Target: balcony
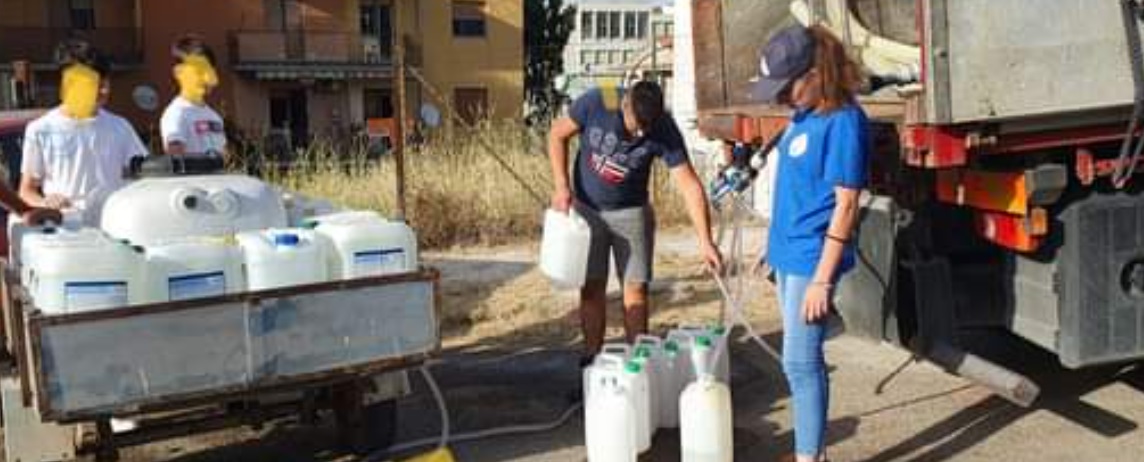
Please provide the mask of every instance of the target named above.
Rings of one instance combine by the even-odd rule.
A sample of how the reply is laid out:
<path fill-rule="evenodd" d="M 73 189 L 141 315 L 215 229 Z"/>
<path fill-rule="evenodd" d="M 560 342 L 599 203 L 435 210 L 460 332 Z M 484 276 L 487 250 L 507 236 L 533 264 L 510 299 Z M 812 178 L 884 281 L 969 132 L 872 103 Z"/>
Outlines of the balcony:
<path fill-rule="evenodd" d="M 390 50 L 375 38 L 346 32 L 298 31 L 241 31 L 232 33 L 233 58 L 236 64 L 297 64 L 301 63 L 312 64 L 347 63 L 356 64 L 390 65 Z"/>
<path fill-rule="evenodd" d="M 44 27 L 14 27 L 2 26 L 0 30 L 0 63 L 7 63 L 18 60 L 28 60 L 35 64 L 46 65 L 55 63 L 55 51 L 58 45 L 65 40 L 75 38 L 86 40 L 110 57 L 115 66 L 134 66 L 142 63 L 142 52 L 139 36 L 139 30 L 135 28 L 100 28 L 89 30 L 80 30 L 68 28 Z"/>
<path fill-rule="evenodd" d="M 388 42 L 371 36 L 348 32 L 299 30 L 295 31 L 269 30 L 231 32 L 230 36 L 231 58 L 234 69 L 257 79 L 268 80 L 320 79 L 329 80 L 392 78 L 393 72 L 392 51 Z M 420 46 L 406 38 L 407 61 L 414 66 L 420 63 Z"/>

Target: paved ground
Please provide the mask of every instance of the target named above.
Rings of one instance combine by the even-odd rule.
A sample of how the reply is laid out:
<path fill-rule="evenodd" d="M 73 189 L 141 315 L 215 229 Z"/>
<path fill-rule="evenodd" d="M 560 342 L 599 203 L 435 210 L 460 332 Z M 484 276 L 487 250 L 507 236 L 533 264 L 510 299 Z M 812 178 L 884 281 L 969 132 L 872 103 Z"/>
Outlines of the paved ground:
<path fill-rule="evenodd" d="M 913 364 L 878 393 L 878 385 L 909 357 L 897 350 L 844 336 L 830 342 L 828 354 L 832 362 L 833 403 L 829 433 L 831 457 L 838 461 L 1140 461 L 1144 450 L 1144 368 L 1106 369 L 1070 374 L 1054 367 L 1049 357 L 1031 351 L 1023 352 L 1021 369 L 1033 372 L 1047 386 L 1041 401 L 1029 410 L 1013 406 L 968 383 L 925 364 Z M 563 349 L 545 349 L 522 353 L 454 351 L 434 369 L 450 407 L 455 434 L 501 426 L 540 423 L 555 419 L 567 408 L 566 393 L 580 383 L 574 369 L 575 351 Z M 753 345 L 742 343 L 735 346 L 733 374 L 737 461 L 769 461 L 788 450 L 791 444 L 789 399 L 774 362 Z M 147 447 L 130 454 L 136 460 L 162 459 L 184 462 L 245 460 L 287 461 L 345 460 L 329 449 L 334 444 L 331 430 L 288 426 L 268 431 L 265 440 L 246 430 Z M 582 417 L 578 411 L 564 427 L 542 434 L 496 438 L 453 445 L 460 461 L 584 461 Z M 401 402 L 401 442 L 436 436 L 439 429 L 435 404 L 419 381 L 416 394 Z M 678 435 L 668 430 L 657 435 L 654 450 L 645 461 L 678 461 Z"/>

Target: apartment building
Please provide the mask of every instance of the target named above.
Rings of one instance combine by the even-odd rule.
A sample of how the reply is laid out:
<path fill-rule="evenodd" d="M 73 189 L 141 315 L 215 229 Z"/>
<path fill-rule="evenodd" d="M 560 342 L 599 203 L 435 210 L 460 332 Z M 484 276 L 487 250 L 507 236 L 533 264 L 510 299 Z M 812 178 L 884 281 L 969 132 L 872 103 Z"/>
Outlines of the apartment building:
<path fill-rule="evenodd" d="M 523 0 L 0 0 L 0 107 L 56 104 L 58 90 L 52 52 L 56 44 L 69 37 L 85 38 L 110 54 L 115 61 L 110 109 L 125 115 L 144 132 L 157 124 L 159 113 L 176 92 L 171 74 L 170 43 L 185 32 L 202 34 L 218 55 L 221 84 L 210 101 L 231 123 L 249 134 L 281 133 L 298 144 L 317 136 L 337 136 L 370 120 L 395 116 L 393 44 L 401 36 L 409 65 L 414 66 L 433 88 L 432 92 L 411 76 L 407 81 L 409 117 L 417 117 L 423 107 L 451 105 L 467 116 L 485 114 L 499 119 L 519 116 L 523 102 Z M 446 102 L 430 99 L 432 93 L 444 95 Z"/>

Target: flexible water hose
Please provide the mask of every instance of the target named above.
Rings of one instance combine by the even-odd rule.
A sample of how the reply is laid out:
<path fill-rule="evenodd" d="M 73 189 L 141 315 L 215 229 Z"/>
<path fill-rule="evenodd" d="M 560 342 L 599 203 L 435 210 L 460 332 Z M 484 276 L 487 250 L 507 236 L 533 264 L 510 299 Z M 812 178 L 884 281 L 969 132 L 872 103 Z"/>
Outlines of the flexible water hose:
<path fill-rule="evenodd" d="M 445 448 L 450 443 L 471 441 L 495 437 L 549 432 L 566 424 L 577 411 L 582 408 L 582 403 L 576 403 L 567 408 L 556 420 L 544 423 L 508 426 L 451 435 L 451 423 L 446 403 L 438 385 L 430 371 L 430 365 L 426 364 L 419 369 L 437 404 L 440 414 L 442 430 L 440 437 L 430 437 L 404 443 L 379 451 L 367 457 L 366 461 L 377 461 L 384 460 L 383 456 L 407 452 L 416 449 L 425 448 L 436 445 L 437 448 Z"/>
<path fill-rule="evenodd" d="M 731 313 L 738 323 L 742 324 L 746 330 L 749 337 L 756 343 L 774 360 L 781 363 L 781 354 L 766 342 L 754 329 L 748 321 L 743 313 L 743 305 L 742 301 L 732 297 L 722 276 L 714 272 L 712 272 L 714 278 L 723 296 L 731 306 Z M 716 349 L 713 363 L 717 364 L 722 355 L 727 343 L 728 342 L 720 342 L 720 346 Z M 730 327 L 733 327 L 734 322 L 728 322 L 724 324 L 726 328 L 723 337 L 730 336 Z"/>

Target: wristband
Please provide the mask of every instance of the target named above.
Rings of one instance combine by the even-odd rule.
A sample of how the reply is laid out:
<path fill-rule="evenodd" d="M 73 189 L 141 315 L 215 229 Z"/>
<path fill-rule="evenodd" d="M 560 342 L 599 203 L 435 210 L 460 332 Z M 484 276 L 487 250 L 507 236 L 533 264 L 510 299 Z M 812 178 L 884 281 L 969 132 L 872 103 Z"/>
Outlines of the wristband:
<path fill-rule="evenodd" d="M 827 233 L 826 235 L 826 239 L 834 241 L 839 243 L 845 245 L 849 244 L 850 242 L 849 238 L 846 238 L 846 239 L 835 236 L 831 234 Z"/>

